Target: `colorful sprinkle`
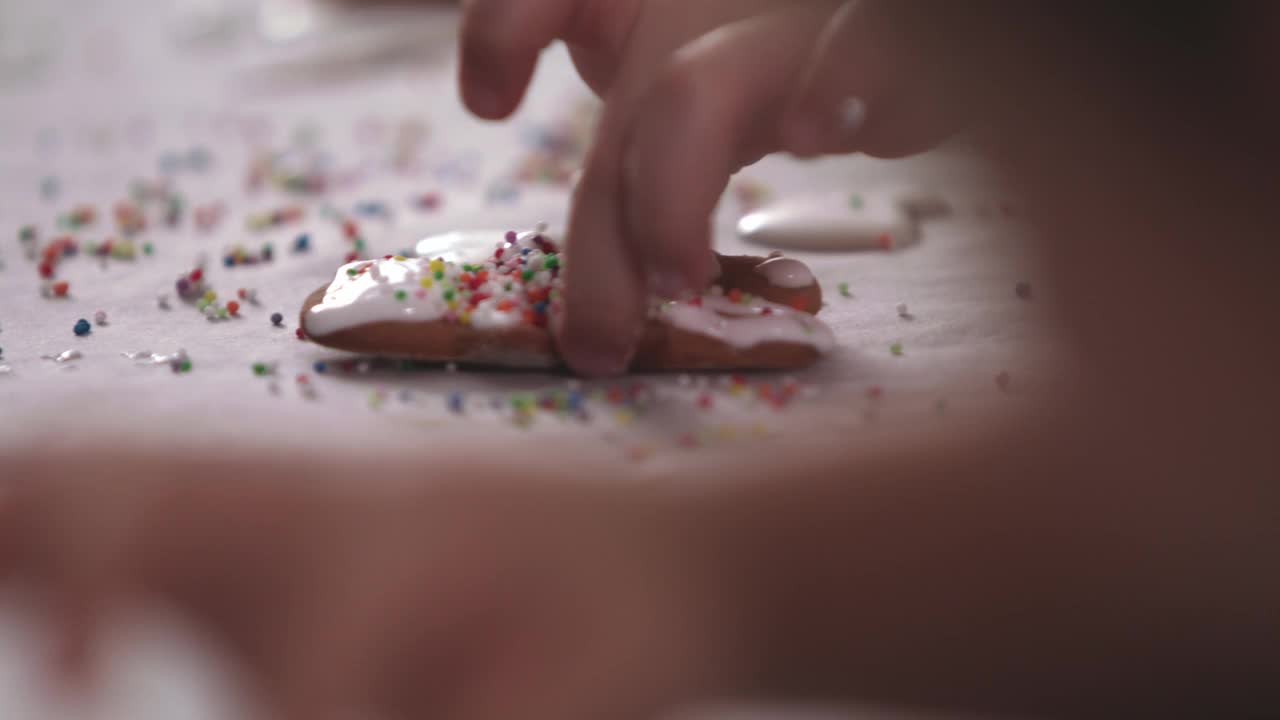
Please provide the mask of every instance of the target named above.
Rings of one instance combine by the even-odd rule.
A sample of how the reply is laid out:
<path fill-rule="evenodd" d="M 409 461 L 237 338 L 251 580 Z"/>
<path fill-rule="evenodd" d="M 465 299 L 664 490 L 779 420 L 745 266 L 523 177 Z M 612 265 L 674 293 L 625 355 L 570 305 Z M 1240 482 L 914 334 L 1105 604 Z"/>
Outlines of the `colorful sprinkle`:
<path fill-rule="evenodd" d="M 83 337 L 87 335 L 91 332 L 92 328 L 88 320 L 81 318 L 75 324 L 73 328 L 74 335 Z"/>
<path fill-rule="evenodd" d="M 368 217 L 389 218 L 391 213 L 389 209 L 385 204 L 375 201 L 369 201 L 360 203 L 355 206 L 355 214 Z"/>
<path fill-rule="evenodd" d="M 60 191 L 60 182 L 57 177 L 47 176 L 42 179 L 40 186 L 40 193 L 43 199 L 47 200 L 51 200 L 57 197 Z"/>
<path fill-rule="evenodd" d="M 742 212 L 748 212 L 757 208 L 769 197 L 770 193 L 768 187 L 756 180 L 749 178 L 741 178 L 733 184 L 732 190 Z"/>
<path fill-rule="evenodd" d="M 415 198 L 413 203 L 416 208 L 426 211 L 433 211 L 439 208 L 442 204 L 443 200 L 440 194 L 435 192 L 429 192 Z"/>
<path fill-rule="evenodd" d="M 284 318 L 282 314 L 278 312 L 271 313 L 270 319 L 271 323 L 275 326 L 281 326 Z"/>
<path fill-rule="evenodd" d="M 903 345 L 899 342 L 894 342 L 896 343 L 891 344 L 889 350 L 893 356 L 902 356 L 904 353 Z"/>
<path fill-rule="evenodd" d="M 852 298 L 853 296 L 850 290 L 848 282 L 842 282 L 837 285 L 837 289 L 839 293 L 842 297 L 848 298 Z"/>

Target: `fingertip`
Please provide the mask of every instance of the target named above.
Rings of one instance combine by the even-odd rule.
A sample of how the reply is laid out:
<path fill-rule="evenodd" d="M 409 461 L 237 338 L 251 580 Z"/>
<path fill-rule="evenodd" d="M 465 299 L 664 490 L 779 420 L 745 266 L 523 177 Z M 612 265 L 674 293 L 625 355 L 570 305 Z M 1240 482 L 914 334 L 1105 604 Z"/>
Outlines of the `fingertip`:
<path fill-rule="evenodd" d="M 499 121 L 510 117 L 518 108 L 522 101 L 536 62 L 536 58 L 525 60 L 514 60 L 505 62 L 500 69 L 474 61 L 464 61 L 460 69 L 459 86 L 464 104 L 469 111 L 481 119 Z"/>
<path fill-rule="evenodd" d="M 815 92 L 805 94 L 786 111 L 781 124 L 781 138 L 783 147 L 789 152 L 799 157 L 806 158 L 828 154 L 852 152 L 858 149 L 866 124 L 869 104 L 861 98 L 851 95 L 833 98 Z"/>
<path fill-rule="evenodd" d="M 86 697 L 90 695 L 98 678 L 98 657 L 103 623 L 108 612 L 97 593 L 87 587 L 81 588 L 62 586 L 48 589 L 53 593 L 50 600 L 52 680 L 56 683 L 61 694 L 73 697 Z"/>
<path fill-rule="evenodd" d="M 464 103 L 468 110 L 483 119 L 495 121 L 509 117 L 519 106 L 537 63 L 539 53 L 553 37 L 554 29 L 528 31 L 529 20 L 526 16 L 533 9 L 505 0 L 479 0 L 469 4 L 464 11 L 458 52 L 459 62 L 459 84 Z"/>
<path fill-rule="evenodd" d="M 779 128 L 780 140 L 784 149 L 794 155 L 805 158 L 856 151 L 860 134 L 866 124 L 869 106 L 866 98 L 876 94 L 871 91 L 883 81 L 874 43 L 866 36 L 866 5 L 858 2 L 845 2 L 828 18 L 808 63 L 801 73 L 783 112 Z"/>
<path fill-rule="evenodd" d="M 630 364 L 631 355 L 629 351 L 619 352 L 603 348 L 597 345 L 583 345 L 580 350 L 567 354 L 566 359 L 571 369 L 577 374 L 587 378 L 608 378 L 615 377 L 625 374 Z"/>
<path fill-rule="evenodd" d="M 572 371 L 581 376 L 592 378 L 606 378 L 621 375 L 627 371 L 634 353 L 634 346 L 618 335 L 619 327 L 616 323 L 601 324 L 591 319 L 580 317 L 572 321 L 561 323 L 556 337 L 561 355 Z"/>
<path fill-rule="evenodd" d="M 74 693 L 85 693 L 92 684 L 93 655 L 95 630 L 91 626 L 91 621 L 81 617 L 68 617 L 64 616 L 55 630 L 56 636 L 55 640 L 54 667 L 55 675 L 67 691 Z"/>
<path fill-rule="evenodd" d="M 510 113 L 501 94 L 491 86 L 485 84 L 471 83 L 464 83 L 462 93 L 464 104 L 471 113 L 482 119 L 495 121 L 505 119 Z"/>
<path fill-rule="evenodd" d="M 847 1 L 830 18 L 815 51 L 792 94 L 778 127 L 783 149 L 800 158 L 856 152 L 879 158 L 903 157 L 931 148 L 960 127 L 956 109 L 946 104 L 936 89 L 930 87 L 911 49 L 894 40 L 890 2 Z"/>
<path fill-rule="evenodd" d="M 784 150 L 799 158 L 812 158 L 822 154 L 822 130 L 811 114 L 803 111 L 792 111 L 787 114 L 781 125 L 781 143 Z"/>
<path fill-rule="evenodd" d="M 584 283 L 580 285 L 567 285 L 565 290 L 581 299 L 577 302 L 563 303 L 552 312 L 550 326 L 560 356 L 574 373 L 588 378 L 606 378 L 624 374 L 630 366 L 640 332 L 633 332 L 629 322 L 630 314 L 624 311 L 625 306 L 610 307 L 590 300 L 590 293 L 603 291 L 600 285 Z M 644 322 L 641 315 L 633 321 L 638 324 Z"/>

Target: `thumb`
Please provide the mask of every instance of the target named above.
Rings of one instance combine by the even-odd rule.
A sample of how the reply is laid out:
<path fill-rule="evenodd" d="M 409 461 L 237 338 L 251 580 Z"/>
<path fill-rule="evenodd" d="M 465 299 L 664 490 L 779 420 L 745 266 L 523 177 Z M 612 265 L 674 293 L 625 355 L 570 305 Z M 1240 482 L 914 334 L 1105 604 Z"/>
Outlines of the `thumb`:
<path fill-rule="evenodd" d="M 950 135 L 959 125 L 959 113 L 944 100 L 945 95 L 935 91 L 932 74 L 907 37 L 905 24 L 895 15 L 894 2 L 885 0 L 848 0 L 829 20 L 790 100 L 780 127 L 785 150 L 802 157 L 839 153 L 861 152 L 880 157 L 902 156 L 929 149 Z"/>

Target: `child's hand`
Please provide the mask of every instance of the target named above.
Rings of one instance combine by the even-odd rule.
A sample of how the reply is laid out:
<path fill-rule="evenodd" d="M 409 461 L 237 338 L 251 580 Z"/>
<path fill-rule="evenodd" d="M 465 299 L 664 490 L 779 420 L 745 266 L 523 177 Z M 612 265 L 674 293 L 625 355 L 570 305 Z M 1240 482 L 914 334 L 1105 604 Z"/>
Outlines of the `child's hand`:
<path fill-rule="evenodd" d="M 526 88 L 539 52 L 555 39 L 564 39 L 584 80 L 606 100 L 601 122 L 576 194 L 567 234 L 572 249 L 563 312 L 557 319 L 560 347 L 577 371 L 609 375 L 624 370 L 646 313 L 647 294 L 674 295 L 686 289 L 702 289 L 710 272 L 709 217 L 733 172 L 779 149 L 806 155 L 859 150 L 879 155 L 898 155 L 924 149 L 944 136 L 954 122 L 913 79 L 911 59 L 894 40 L 889 3 L 775 0 L 473 0 L 467 5 L 462 36 L 461 89 L 469 109 L 493 120 L 513 112 Z"/>
<path fill-rule="evenodd" d="M 53 611 L 65 670 L 91 670 L 94 631 L 108 609 L 153 599 L 173 607 L 226 650 L 282 719 L 326 720 L 355 709 L 384 717 L 430 717 L 442 720 L 557 720 L 639 717 L 727 683 L 743 654 L 722 650 L 735 603 L 710 600 L 717 569 L 700 558 L 691 532 L 653 495 L 608 487 L 539 482 L 512 472 L 519 482 L 490 483 L 465 472 L 466 484 L 391 490 L 340 478 L 363 471 L 355 464 L 335 470 L 306 463 L 196 461 L 113 457 L 94 468 L 41 461 L 42 479 L 0 503 L 0 578 L 34 588 Z M 377 471 L 385 480 L 397 471 L 383 463 Z M 29 476 L 19 457 L 16 478 Z"/>

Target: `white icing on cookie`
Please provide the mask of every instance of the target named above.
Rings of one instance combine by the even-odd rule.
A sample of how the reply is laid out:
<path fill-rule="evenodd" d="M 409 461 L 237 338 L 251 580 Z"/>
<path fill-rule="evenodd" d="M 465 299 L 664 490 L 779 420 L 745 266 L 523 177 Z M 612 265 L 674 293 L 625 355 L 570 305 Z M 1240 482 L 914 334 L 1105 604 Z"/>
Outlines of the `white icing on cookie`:
<path fill-rule="evenodd" d="M 435 257 L 412 258 L 396 257 L 371 261 L 358 261 L 342 266 L 319 304 L 311 308 L 306 321 L 306 332 L 317 337 L 372 323 L 391 321 L 418 322 L 443 320 L 482 329 L 510 328 L 529 321 L 545 317 L 554 293 L 559 270 L 559 257 L 549 239 L 535 232 L 523 233 L 509 243 L 501 232 L 489 234 L 458 234 L 459 244 L 452 250 L 440 245 L 441 254 Z M 481 245 L 487 245 L 486 259 L 480 256 Z"/>
<path fill-rule="evenodd" d="M 686 331 L 715 338 L 738 350 L 746 350 L 758 344 L 773 342 L 810 346 L 821 353 L 827 352 L 836 344 L 831 329 L 811 314 L 756 298 L 743 302 L 737 302 L 723 295 L 707 293 L 691 301 L 673 301 L 660 304 L 657 315 L 663 322 Z"/>
<path fill-rule="evenodd" d="M 911 244 L 917 239 L 917 225 L 912 213 L 919 198 L 907 199 L 895 193 L 870 192 L 866 193 L 830 192 L 789 198 L 756 210 L 742 217 L 738 223 L 738 233 L 745 240 L 766 246 L 818 250 L 892 250 Z"/>
<path fill-rule="evenodd" d="M 780 256 L 769 258 L 755 267 L 753 271 L 765 277 L 770 284 L 778 287 L 790 289 L 806 287 L 815 284 L 816 280 L 807 266 L 803 263 L 794 259 Z"/>

